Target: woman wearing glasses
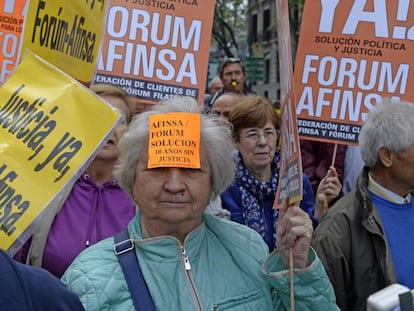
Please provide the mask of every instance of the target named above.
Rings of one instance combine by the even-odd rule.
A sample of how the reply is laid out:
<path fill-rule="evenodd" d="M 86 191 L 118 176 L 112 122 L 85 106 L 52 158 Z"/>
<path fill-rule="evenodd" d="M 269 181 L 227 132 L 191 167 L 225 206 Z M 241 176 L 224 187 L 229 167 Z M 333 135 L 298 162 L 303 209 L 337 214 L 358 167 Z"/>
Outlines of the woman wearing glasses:
<path fill-rule="evenodd" d="M 272 104 L 268 99 L 260 96 L 249 95 L 242 98 L 233 108 L 229 115 L 229 121 L 232 126 L 233 139 L 238 152 L 236 156 L 236 175 L 232 183 L 221 196 L 223 207 L 230 211 L 232 220 L 246 225 L 256 230 L 263 237 L 271 252 L 276 246 L 276 226 L 279 210 L 272 208 L 278 185 L 280 162 L 280 154 L 276 151 L 280 132 L 280 118 L 276 113 Z M 315 227 L 318 222 L 315 212 L 315 196 L 309 179 L 303 174 L 303 199 L 300 204 L 301 208 L 308 213 Z M 338 190 L 334 186 L 334 189 L 329 189 L 328 193 Z"/>

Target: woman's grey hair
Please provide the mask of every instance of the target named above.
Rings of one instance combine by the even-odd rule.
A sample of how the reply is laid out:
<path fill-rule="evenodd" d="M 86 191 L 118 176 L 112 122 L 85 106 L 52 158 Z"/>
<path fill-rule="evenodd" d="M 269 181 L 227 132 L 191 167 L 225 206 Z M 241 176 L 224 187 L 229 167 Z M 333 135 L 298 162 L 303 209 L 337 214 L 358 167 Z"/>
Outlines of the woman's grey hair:
<path fill-rule="evenodd" d="M 382 146 L 396 153 L 402 152 L 414 145 L 414 104 L 402 101 L 398 102 L 392 102 L 388 99 L 383 99 L 382 103 L 376 105 L 374 110 L 369 112 L 366 120 L 363 125 L 358 139 L 362 158 L 366 166 L 371 168 L 376 166 L 379 160 L 378 151 Z"/>
<path fill-rule="evenodd" d="M 231 130 L 217 118 L 201 114 L 197 103 L 192 97 L 175 97 L 175 98 L 163 101 L 153 106 L 151 110 L 146 111 L 136 116 L 130 124 L 128 130 L 123 136 L 118 145 L 120 153 L 119 163 L 115 170 L 115 175 L 121 187 L 133 198 L 132 192 L 138 158 L 142 152 L 148 152 L 149 120 L 150 115 L 174 112 L 187 112 L 200 114 L 201 118 L 201 128 L 200 135 L 201 143 L 207 148 L 211 172 L 212 199 L 214 198 L 228 187 L 234 178 L 234 172 L 233 147 L 231 134 Z"/>

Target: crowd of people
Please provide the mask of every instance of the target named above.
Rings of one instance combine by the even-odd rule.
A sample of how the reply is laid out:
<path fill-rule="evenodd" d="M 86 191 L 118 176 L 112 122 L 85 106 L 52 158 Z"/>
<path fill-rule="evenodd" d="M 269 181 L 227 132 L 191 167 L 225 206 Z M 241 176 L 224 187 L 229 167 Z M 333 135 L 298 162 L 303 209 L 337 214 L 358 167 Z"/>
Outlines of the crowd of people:
<path fill-rule="evenodd" d="M 11 287 L 14 294 L 4 301 L 7 308 L 23 310 L 128 310 L 143 308 L 148 310 L 289 310 L 292 297 L 289 292 L 291 258 L 294 266 L 294 299 L 297 310 L 365 310 L 368 296 L 395 282 L 414 289 L 414 258 L 410 238 L 414 233 L 414 135 L 414 103 L 385 101 L 369 113 L 360 133 L 358 147 L 308 141 L 301 141 L 303 168 L 302 180 L 303 200 L 292 205 L 285 201 L 281 208 L 274 209 L 276 193 L 279 187 L 281 120 L 274 106 L 267 98 L 253 94 L 245 88 L 246 74 L 243 63 L 238 59 L 228 59 L 223 63 L 202 111 L 194 98 L 178 97 L 151 105 L 139 106 L 122 90 L 110 85 L 98 84 L 90 88 L 121 113 L 123 120 L 65 197 L 57 209 L 42 219 L 27 242 L 12 259 L 5 252 L 0 253 L 1 288 Z M 174 165 L 162 163 L 150 168 L 150 122 L 155 115 L 171 119 L 176 112 L 187 113 L 189 119 L 199 118 L 199 126 L 186 139 L 196 138 L 198 162 L 191 169 L 180 163 Z M 123 254 L 134 255 L 127 265 L 123 261 Z M 35 280 L 50 284 L 44 288 L 36 287 Z M 139 291 L 133 279 L 142 276 Z"/>

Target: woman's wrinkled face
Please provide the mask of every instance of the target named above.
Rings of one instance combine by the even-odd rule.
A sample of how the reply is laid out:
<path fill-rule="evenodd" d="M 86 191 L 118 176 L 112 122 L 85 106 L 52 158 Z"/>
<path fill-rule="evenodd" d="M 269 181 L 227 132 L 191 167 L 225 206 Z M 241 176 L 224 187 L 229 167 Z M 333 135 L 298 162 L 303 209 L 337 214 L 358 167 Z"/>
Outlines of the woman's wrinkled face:
<path fill-rule="evenodd" d="M 270 166 L 275 154 L 278 134 L 272 122 L 269 119 L 264 126 L 259 128 L 245 128 L 240 131 L 238 139 L 235 144 L 241 155 L 246 168 L 251 173 L 263 170 Z"/>
<path fill-rule="evenodd" d="M 148 157 L 147 152 L 142 152 L 138 159 L 134 183 L 132 191 L 138 206 L 141 211 L 141 216 L 146 222 L 153 221 L 163 224 L 167 227 L 180 226 L 185 227 L 189 232 L 199 226 L 202 221 L 202 215 L 211 197 L 212 192 L 211 181 L 211 172 L 207 150 L 203 145 L 200 149 L 200 159 L 201 165 L 200 169 L 175 168 L 175 167 L 147 169 Z M 170 232 L 165 232 L 165 234 L 170 234 Z"/>

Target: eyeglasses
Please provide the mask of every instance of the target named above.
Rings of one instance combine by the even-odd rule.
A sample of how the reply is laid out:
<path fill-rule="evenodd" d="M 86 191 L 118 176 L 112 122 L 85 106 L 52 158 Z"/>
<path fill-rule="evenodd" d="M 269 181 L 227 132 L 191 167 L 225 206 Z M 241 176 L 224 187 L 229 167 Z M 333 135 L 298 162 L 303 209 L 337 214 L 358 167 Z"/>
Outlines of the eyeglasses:
<path fill-rule="evenodd" d="M 245 134 L 239 134 L 239 137 L 244 138 L 245 138 L 253 143 L 256 143 L 260 138 L 262 136 L 264 137 L 266 141 L 271 141 L 274 139 L 278 138 L 280 134 L 280 131 L 275 129 L 267 129 L 262 132 L 258 130 L 253 130 L 249 131 Z"/>

